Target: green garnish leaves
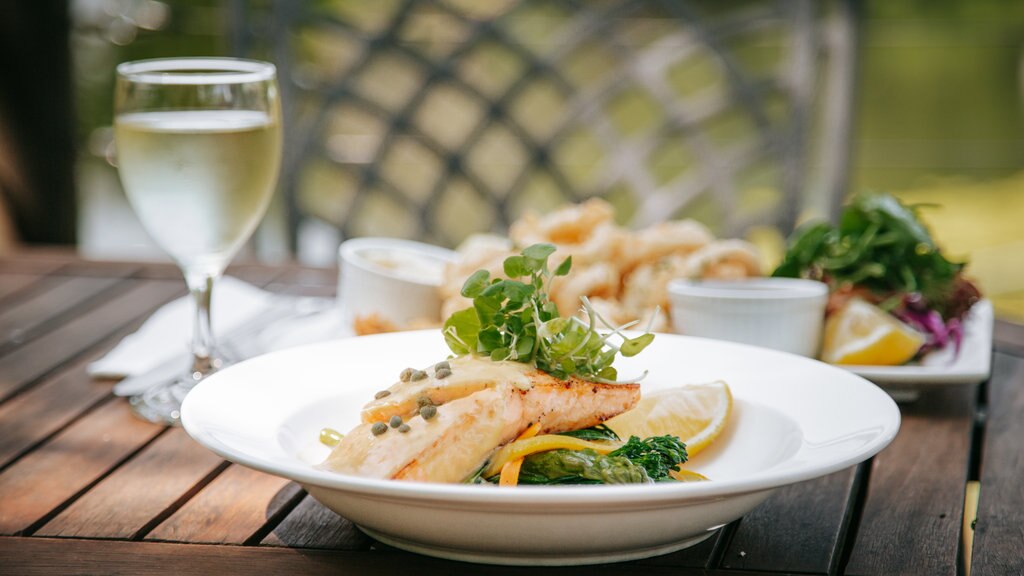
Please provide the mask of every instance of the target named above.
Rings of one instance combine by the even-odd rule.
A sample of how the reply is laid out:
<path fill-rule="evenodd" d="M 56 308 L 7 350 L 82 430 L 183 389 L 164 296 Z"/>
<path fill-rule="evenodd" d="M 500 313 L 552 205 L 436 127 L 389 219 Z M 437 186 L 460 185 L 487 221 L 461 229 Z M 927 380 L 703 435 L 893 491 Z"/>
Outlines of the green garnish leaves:
<path fill-rule="evenodd" d="M 572 257 L 568 256 L 557 268 L 554 273 L 555 276 L 564 276 L 568 275 L 572 265 Z"/>
<path fill-rule="evenodd" d="M 540 265 L 537 269 L 546 265 L 547 259 L 556 251 L 556 247 L 554 245 L 545 243 L 538 243 L 526 248 L 522 253 L 523 257 L 532 261 Z"/>
<path fill-rule="evenodd" d="M 478 335 L 482 326 L 477 313 L 474 309 L 466 309 L 454 313 L 446 321 L 443 328 L 443 333 L 448 346 L 456 355 L 466 355 L 476 351 L 478 343 Z"/>
<path fill-rule="evenodd" d="M 647 333 L 635 338 L 625 340 L 620 348 L 620 351 L 624 357 L 631 357 L 637 355 L 647 347 L 654 339 L 654 335 L 650 333 Z"/>
<path fill-rule="evenodd" d="M 574 376 L 605 382 L 616 382 L 618 373 L 611 365 L 619 351 L 626 357 L 636 355 L 653 341 L 655 335 L 648 333 L 631 339 L 621 331 L 633 325 L 612 326 L 594 310 L 586 298 L 581 301 L 587 316 L 586 322 L 576 317 L 560 317 L 557 308 L 547 294 L 552 277 L 569 275 L 572 264 L 571 256 L 564 259 L 553 273 L 549 268 L 548 260 L 557 248 L 550 244 L 535 244 L 504 260 L 503 269 L 508 279 L 494 278 L 485 270 L 476 271 L 464 283 L 461 294 L 473 301 L 473 307 L 455 313 L 444 323 L 444 335 L 449 348 L 457 355 L 477 354 L 499 361 L 510 360 L 528 363 L 559 378 Z M 623 340 L 619 347 L 610 341 L 613 337 Z M 610 331 L 606 334 L 598 332 L 598 325 Z"/>
<path fill-rule="evenodd" d="M 511 278 L 517 278 L 529 275 L 531 273 L 526 258 L 522 256 L 513 256 L 506 259 L 503 264 L 505 274 Z"/>
<path fill-rule="evenodd" d="M 475 298 L 481 294 L 488 285 L 489 276 L 489 272 L 485 270 L 478 270 L 471 275 L 465 282 L 461 290 L 461 295 L 467 298 Z"/>

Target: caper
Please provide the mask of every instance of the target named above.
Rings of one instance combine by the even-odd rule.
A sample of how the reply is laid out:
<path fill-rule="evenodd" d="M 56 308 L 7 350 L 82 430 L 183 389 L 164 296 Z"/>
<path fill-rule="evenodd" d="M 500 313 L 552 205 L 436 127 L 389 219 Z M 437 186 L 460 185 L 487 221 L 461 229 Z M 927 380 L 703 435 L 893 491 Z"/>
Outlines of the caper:
<path fill-rule="evenodd" d="M 420 408 L 419 412 L 421 416 L 424 420 L 429 420 L 433 418 L 437 415 L 437 408 L 432 405 L 428 405 Z"/>
<path fill-rule="evenodd" d="M 400 380 L 403 382 L 408 382 L 416 370 L 410 367 L 403 370 L 400 375 Z"/>
<path fill-rule="evenodd" d="M 341 442 L 343 435 L 334 429 L 325 427 L 320 432 L 319 439 L 322 444 L 331 447 L 337 446 Z"/>
<path fill-rule="evenodd" d="M 433 405 L 433 403 L 428 396 L 422 395 L 417 398 L 417 403 L 418 407 L 428 406 L 429 405 Z"/>
<path fill-rule="evenodd" d="M 451 371 L 451 364 L 447 361 L 443 361 L 438 363 L 434 366 L 435 373 L 442 370 L 446 370 Z"/>
<path fill-rule="evenodd" d="M 388 428 L 386 423 L 380 422 L 376 422 L 371 428 L 371 432 L 376 436 L 378 436 L 385 433 Z"/>
<path fill-rule="evenodd" d="M 382 390 L 377 392 L 374 396 L 375 399 L 381 399 L 386 397 L 390 395 L 392 393 L 388 390 Z"/>
<path fill-rule="evenodd" d="M 442 379 L 446 378 L 452 374 L 452 370 L 443 368 L 439 369 L 435 372 L 435 377 L 438 379 Z"/>
<path fill-rule="evenodd" d="M 426 372 L 421 370 L 414 370 L 410 378 L 412 381 L 416 381 L 424 379 L 428 376 Z"/>
<path fill-rule="evenodd" d="M 406 433 L 411 429 L 409 425 L 404 423 L 400 426 L 399 426 L 397 430 L 401 433 Z"/>
<path fill-rule="evenodd" d="M 395 415 L 390 418 L 389 423 L 392 428 L 397 428 L 403 424 L 403 421 L 401 417 L 397 415 Z"/>

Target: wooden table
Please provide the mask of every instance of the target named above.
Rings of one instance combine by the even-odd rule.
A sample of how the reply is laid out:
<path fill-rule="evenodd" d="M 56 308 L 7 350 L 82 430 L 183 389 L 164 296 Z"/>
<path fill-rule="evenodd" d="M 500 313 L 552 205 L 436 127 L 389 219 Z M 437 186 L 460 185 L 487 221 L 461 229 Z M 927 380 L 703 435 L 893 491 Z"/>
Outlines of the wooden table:
<path fill-rule="evenodd" d="M 131 415 L 124 400 L 111 396 L 111 383 L 90 380 L 85 367 L 132 331 L 158 306 L 186 292 L 177 270 L 170 266 L 87 262 L 61 251 L 26 251 L 0 262 L 0 574 L 190 573 L 433 574 L 526 574 L 528 569 L 477 566 L 417 556 L 377 544 L 345 520 L 328 511 L 292 483 L 225 462 L 192 441 L 183 431 L 141 422 Z M 902 430 L 892 444 L 872 460 L 829 476 L 780 490 L 759 508 L 694 548 L 652 559 L 600 567 L 528 570 L 545 574 L 957 574 L 967 552 L 961 542 L 966 487 L 981 484 L 972 563 L 974 576 L 1024 574 L 1024 326 L 997 322 L 992 380 L 980 386 L 951 386 L 930 388 L 917 402 L 903 406 Z M 236 266 L 231 273 L 272 291 L 328 296 L 334 293 L 335 271 L 295 267 Z"/>

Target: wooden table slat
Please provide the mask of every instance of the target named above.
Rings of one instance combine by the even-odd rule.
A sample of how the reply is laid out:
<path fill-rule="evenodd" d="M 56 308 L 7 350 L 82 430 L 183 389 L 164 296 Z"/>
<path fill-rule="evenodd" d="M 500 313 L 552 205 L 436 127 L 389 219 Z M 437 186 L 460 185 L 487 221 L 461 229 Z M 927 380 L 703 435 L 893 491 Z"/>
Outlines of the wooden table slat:
<path fill-rule="evenodd" d="M 14 299 L 31 294 L 30 288 L 47 277 L 43 275 L 24 273 L 6 273 L 0 275 L 0 305 L 6 306 L 9 305 L 8 299 Z"/>
<path fill-rule="evenodd" d="M 109 402 L 91 413 L 88 418 L 78 420 L 39 448 L 19 460 L 0 475 L 0 534 L 10 534 L 24 530 L 37 523 L 61 505 L 107 473 L 113 467 L 144 445 L 164 429 L 158 426 L 144 422 L 133 416 L 124 402 Z"/>
<path fill-rule="evenodd" d="M 38 534 L 44 536 L 65 536 L 131 539 L 141 534 L 147 526 L 189 494 L 199 484 L 224 465 L 223 460 L 196 443 L 180 427 L 169 430 L 132 459 L 108 476 L 39 530 Z"/>
<path fill-rule="evenodd" d="M 129 322 L 151 311 L 155 305 L 169 300 L 183 291 L 182 284 L 165 281 L 150 281 L 126 280 L 128 290 L 120 293 L 116 299 L 110 300 L 48 333 L 30 342 L 0 359 L 0 401 L 8 398 L 35 380 L 51 372 L 57 367 L 84 352 Z"/>
<path fill-rule="evenodd" d="M 994 327 L 994 338 L 996 351 L 997 350 L 1018 356 L 1024 356 L 1024 324 L 1016 323 L 1003 320 L 996 320 Z"/>
<path fill-rule="evenodd" d="M 299 486 L 285 479 L 260 472 L 238 465 L 232 465 L 145 537 L 150 540 L 219 544 L 243 544 L 259 533 L 268 522 L 272 522 L 283 510 L 295 504 L 295 500 L 301 497 L 302 490 Z"/>
<path fill-rule="evenodd" d="M 33 249 L 28 251 L 21 251 L 0 259 L 0 273 L 4 274 L 15 273 L 26 273 L 44 275 L 54 272 L 67 265 L 78 260 L 74 254 L 69 252 L 62 255 L 49 255 Z"/>
<path fill-rule="evenodd" d="M 91 355 L 44 383 L 0 406 L 0 470 L 21 453 L 59 430 L 77 416 L 110 394 L 110 386 L 93 382 L 86 373 L 86 366 L 95 357 Z"/>
<path fill-rule="evenodd" d="M 65 317 L 70 313 L 79 315 L 89 310 L 87 303 L 102 295 L 104 299 L 115 299 L 119 291 L 115 288 L 123 280 L 116 277 L 69 277 L 53 283 L 45 289 L 37 291 L 31 297 L 21 301 L 17 306 L 0 312 L 0 354 L 27 341 L 38 335 L 45 326 Z"/>
<path fill-rule="evenodd" d="M 993 576 L 1007 574 L 1024 574 L 1024 385 L 1024 357 L 996 354 L 994 368 L 994 376 L 989 386 L 988 419 L 981 458 L 981 487 L 973 550 L 973 576 Z"/>
<path fill-rule="evenodd" d="M 264 539 L 260 544 L 270 546 L 286 546 L 296 548 L 312 548 L 342 550 L 364 550 L 370 547 L 372 540 L 357 529 L 352 522 L 339 516 L 322 505 L 311 496 L 307 495 L 297 507 L 289 514 Z"/>
<path fill-rule="evenodd" d="M 845 572 L 851 575 L 917 574 L 935 576 L 957 574 L 957 560 L 975 406 L 975 386 L 947 386 L 926 390 L 916 402 L 903 406 L 901 430 L 891 445 L 874 458 L 865 502 L 854 548 Z"/>
<path fill-rule="evenodd" d="M 843 536 L 857 468 L 852 467 L 825 477 L 782 488 L 761 505 L 742 519 L 722 559 L 721 567 L 742 570 L 755 570 L 825 574 L 838 564 L 837 552 Z"/>
<path fill-rule="evenodd" d="M 151 542 L 36 538 L 26 539 L 0 537 L 0 559 L 8 559 L 6 566 L 14 575 L 25 576 L 60 574 L 66 576 L 105 574 L 123 574 L 165 576 L 169 573 L 182 576 L 245 573 L 290 576 L 301 574 L 307 576 L 376 576 L 394 574 L 414 574 L 418 576 L 449 576 L 456 574 L 499 576 L 620 576 L 634 564 L 623 564 L 552 568 L 487 566 L 436 559 L 393 550 L 375 550 L 345 551 Z M 639 570 L 646 576 L 715 576 L 723 572 L 644 565 Z M 55 549 L 62 551 L 60 555 L 52 554 Z M 759 576 L 756 572 L 743 576 Z"/>

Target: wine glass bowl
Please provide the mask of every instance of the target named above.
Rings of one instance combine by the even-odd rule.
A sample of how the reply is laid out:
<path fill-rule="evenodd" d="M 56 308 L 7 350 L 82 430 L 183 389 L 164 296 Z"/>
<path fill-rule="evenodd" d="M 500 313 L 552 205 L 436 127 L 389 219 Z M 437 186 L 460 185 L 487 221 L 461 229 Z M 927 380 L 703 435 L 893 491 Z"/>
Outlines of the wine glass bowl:
<path fill-rule="evenodd" d="M 178 379 L 130 399 L 137 414 L 150 421 L 178 424 L 180 402 L 189 389 L 220 366 L 210 324 L 211 293 L 214 283 L 260 222 L 270 202 L 280 167 L 282 133 L 279 96 L 274 65 L 264 62 L 226 58 L 174 58 L 123 63 L 117 69 L 114 128 L 119 172 L 128 199 L 146 231 L 180 266 L 196 305 L 195 328 L 192 341 L 193 367 Z"/>

